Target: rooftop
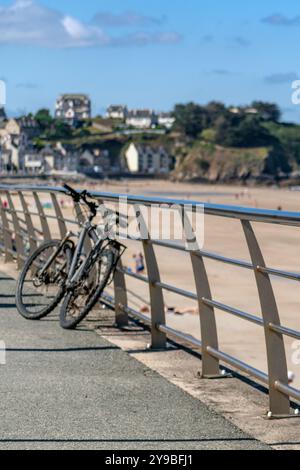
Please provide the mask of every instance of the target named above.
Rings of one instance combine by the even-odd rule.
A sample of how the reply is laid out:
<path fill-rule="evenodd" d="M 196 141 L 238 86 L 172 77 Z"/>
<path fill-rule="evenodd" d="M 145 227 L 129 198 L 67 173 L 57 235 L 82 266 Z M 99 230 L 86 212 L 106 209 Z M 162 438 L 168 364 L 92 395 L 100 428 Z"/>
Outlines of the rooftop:
<path fill-rule="evenodd" d="M 111 105 L 106 109 L 111 112 L 116 111 L 122 111 L 127 108 L 125 107 L 127 106 L 120 105 Z"/>
<path fill-rule="evenodd" d="M 85 99 L 90 100 L 89 96 L 86 94 L 74 94 L 70 93 L 72 94 L 63 94 L 59 96 L 59 99 Z"/>
<path fill-rule="evenodd" d="M 129 118 L 133 117 L 144 118 L 151 118 L 153 114 L 153 111 L 149 109 L 135 109 L 137 110 L 133 110 L 129 111 L 128 116 Z"/>
<path fill-rule="evenodd" d="M 173 118 L 173 114 L 170 112 L 161 112 L 157 115 L 161 118 Z"/>

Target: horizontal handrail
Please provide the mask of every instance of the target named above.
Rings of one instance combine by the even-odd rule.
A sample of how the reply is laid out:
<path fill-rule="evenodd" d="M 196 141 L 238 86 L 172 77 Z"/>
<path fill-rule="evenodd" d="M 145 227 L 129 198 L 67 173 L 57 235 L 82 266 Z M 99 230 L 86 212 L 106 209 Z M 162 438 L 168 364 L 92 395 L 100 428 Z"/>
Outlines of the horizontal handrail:
<path fill-rule="evenodd" d="M 236 368 L 254 377 L 263 383 L 268 385 L 269 380 L 268 375 L 261 371 L 249 365 L 244 362 L 237 359 L 225 353 L 215 349 L 211 347 L 208 347 L 207 350 L 211 355 L 223 361 L 231 366 Z"/>
<path fill-rule="evenodd" d="M 280 325 L 275 325 L 271 323 L 269 323 L 268 327 L 273 331 L 284 335 L 287 336 L 291 337 L 295 339 L 300 339 L 300 332 L 297 331 L 290 328 L 285 327 Z"/>
<path fill-rule="evenodd" d="M 139 280 L 148 284 L 149 283 L 149 279 L 147 277 L 140 274 L 135 273 L 127 268 L 121 268 L 117 267 L 117 270 L 122 273 L 127 275 L 128 276 L 136 279 Z"/>
<path fill-rule="evenodd" d="M 154 283 L 156 284 L 155 285 L 160 287 L 166 290 L 182 296 L 188 298 L 192 300 L 196 300 L 198 299 L 197 294 L 195 294 L 189 291 L 184 290 L 163 282 L 158 281 Z"/>
<path fill-rule="evenodd" d="M 220 211 L 217 215 L 222 216 L 221 211 L 224 211 L 223 216 L 268 223 L 276 223 L 282 225 L 300 226 L 300 213 L 248 208 L 235 206 L 231 206 L 202 203 L 198 201 L 184 201 L 175 199 L 159 198 L 149 198 L 141 196 L 132 196 L 125 194 L 118 195 L 111 193 L 107 193 L 95 191 L 89 191 L 93 196 L 106 201 L 118 202 L 119 198 L 126 198 L 130 204 L 145 203 L 148 207 L 152 204 L 162 204 L 177 205 L 183 207 L 187 204 L 193 207 L 203 206 L 205 213 L 212 215 L 212 209 Z M 300 273 L 291 272 L 269 267 L 254 266 L 250 263 L 245 261 L 223 256 L 215 253 L 199 250 L 198 255 L 217 261 L 251 270 L 256 269 L 275 276 L 287 278 L 293 280 L 300 281 Z M 17 185 L 13 187 L 15 191 L 38 191 L 46 193 L 53 192 L 57 192 L 66 194 L 66 190 L 62 187 L 51 187 L 23 185 Z M 155 245 L 182 251 L 187 251 L 186 247 L 173 242 L 166 242 L 159 240 L 150 240 L 151 243 Z M 68 223 L 74 224 L 78 222 L 71 219 L 62 218 L 62 220 Z M 60 220 L 60 218 L 47 213 L 47 218 Z M 235 217 L 227 214 L 229 210 L 234 210 Z M 7 185 L 1 184 L 0 190 L 7 190 Z M 29 212 L 30 215 L 39 216 L 39 212 Z M 136 241 L 142 241 L 142 238 L 135 238 L 131 237 L 130 239 Z M 22 210 L 17 210 L 14 212 L 23 214 Z M 256 214 L 259 219 L 250 218 Z M 119 232 L 119 235 L 126 237 L 126 234 Z M 266 220 L 261 220 L 264 214 Z M 11 212 L 8 207 L 6 211 Z M 298 220 L 299 223 L 294 223 Z"/>
<path fill-rule="evenodd" d="M 262 319 L 258 317 L 238 309 L 232 307 L 222 303 L 216 301 L 212 299 L 208 299 L 202 298 L 201 301 L 205 304 L 216 308 L 222 311 L 226 312 L 260 326 L 263 326 L 264 324 Z"/>
<path fill-rule="evenodd" d="M 279 381 L 276 381 L 275 384 L 275 388 L 280 392 L 286 395 L 290 396 L 299 401 L 300 401 L 300 391 L 296 389 L 295 388 L 284 384 Z"/>
<path fill-rule="evenodd" d="M 198 207 L 203 208 L 205 214 L 242 220 L 249 220 L 255 222 L 259 222 L 295 226 L 300 226 L 300 214 L 297 212 L 272 210 L 266 209 L 261 209 L 238 206 L 215 204 L 190 200 L 175 199 L 152 197 L 138 196 L 126 194 L 119 194 L 96 191 L 89 191 L 93 196 L 106 201 L 117 202 L 121 199 L 125 200 L 130 204 L 144 204 L 145 206 L 164 205 L 168 207 L 177 206 L 190 210 L 194 210 Z M 17 191 L 30 192 L 37 191 L 42 193 L 53 192 L 66 194 L 68 192 L 62 187 L 52 187 L 41 185 L 12 185 L 0 184 L 0 191 Z"/>

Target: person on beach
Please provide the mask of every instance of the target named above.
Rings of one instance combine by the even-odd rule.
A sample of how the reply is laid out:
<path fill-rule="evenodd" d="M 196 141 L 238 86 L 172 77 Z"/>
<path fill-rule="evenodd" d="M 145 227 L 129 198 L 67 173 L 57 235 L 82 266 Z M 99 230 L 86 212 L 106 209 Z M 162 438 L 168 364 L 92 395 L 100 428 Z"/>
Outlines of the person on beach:
<path fill-rule="evenodd" d="M 145 269 L 144 261 L 144 257 L 143 257 L 142 253 L 137 253 L 139 254 L 134 254 L 133 257 L 134 262 L 135 266 L 135 273 L 140 273 L 144 271 Z"/>

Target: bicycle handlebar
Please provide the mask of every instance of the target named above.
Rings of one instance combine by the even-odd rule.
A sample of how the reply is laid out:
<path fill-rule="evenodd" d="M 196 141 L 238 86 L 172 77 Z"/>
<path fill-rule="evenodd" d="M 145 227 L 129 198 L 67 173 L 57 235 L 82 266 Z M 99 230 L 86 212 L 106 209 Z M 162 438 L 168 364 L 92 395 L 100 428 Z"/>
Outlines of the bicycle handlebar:
<path fill-rule="evenodd" d="M 70 196 L 72 197 L 75 202 L 80 202 L 81 199 L 89 208 L 93 215 L 96 215 L 97 205 L 96 203 L 88 201 L 87 197 L 93 198 L 94 197 L 85 190 L 84 189 L 81 193 L 77 191 L 67 184 L 64 184 L 63 187 L 68 191 Z"/>
<path fill-rule="evenodd" d="M 68 192 L 75 202 L 80 202 L 81 199 L 89 208 L 94 216 L 96 215 L 97 207 L 99 207 L 96 203 L 88 201 L 86 198 L 89 197 L 89 198 L 93 198 L 93 197 L 88 191 L 84 190 L 80 192 L 77 191 L 67 184 L 62 185 Z M 110 209 L 108 209 L 106 207 L 104 215 L 105 217 L 109 215 L 110 213 L 114 213 L 117 217 L 116 221 L 117 225 L 120 223 L 120 219 L 121 215 L 118 211 L 113 211 Z"/>
<path fill-rule="evenodd" d="M 80 193 L 79 193 L 67 184 L 64 184 L 63 187 L 69 192 L 71 197 L 75 199 L 77 201 L 79 201 L 81 197 Z"/>

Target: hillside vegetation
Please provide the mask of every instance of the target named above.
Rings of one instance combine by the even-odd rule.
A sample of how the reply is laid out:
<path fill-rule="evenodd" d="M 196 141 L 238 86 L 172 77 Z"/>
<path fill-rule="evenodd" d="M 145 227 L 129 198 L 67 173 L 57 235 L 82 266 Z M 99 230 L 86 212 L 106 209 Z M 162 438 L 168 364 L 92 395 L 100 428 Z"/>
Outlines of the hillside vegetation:
<path fill-rule="evenodd" d="M 300 169 L 300 126 L 280 122 L 280 110 L 275 104 L 259 102 L 254 102 L 249 107 L 237 108 L 227 108 L 221 103 L 210 103 L 204 107 L 193 103 L 175 106 L 176 126 L 186 143 L 176 150 L 177 158 L 173 177 L 180 180 L 193 180 L 198 179 L 210 181 L 232 181 L 236 180 L 277 181 L 281 179 L 289 178 Z"/>
<path fill-rule="evenodd" d="M 36 146 L 41 148 L 46 145 L 54 145 L 59 141 L 65 146 L 76 151 L 99 148 L 109 150 L 112 160 L 121 159 L 130 142 L 152 146 L 164 146 L 174 158 L 175 164 L 170 177 L 180 180 L 232 181 L 237 180 L 276 181 L 300 176 L 300 125 L 281 122 L 281 112 L 276 104 L 256 101 L 247 106 L 239 107 L 226 107 L 223 103 L 211 102 L 204 106 L 195 103 L 179 104 L 174 107 L 173 114 L 176 120 L 173 128 L 160 135 L 150 130 L 140 133 L 128 133 L 122 131 L 127 128 L 123 121 L 98 117 L 81 122 L 78 127 L 73 128 L 61 121 L 51 118 L 49 110 L 41 110 L 34 116 L 41 128 L 41 132 L 34 142 Z"/>

